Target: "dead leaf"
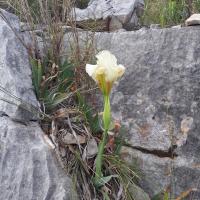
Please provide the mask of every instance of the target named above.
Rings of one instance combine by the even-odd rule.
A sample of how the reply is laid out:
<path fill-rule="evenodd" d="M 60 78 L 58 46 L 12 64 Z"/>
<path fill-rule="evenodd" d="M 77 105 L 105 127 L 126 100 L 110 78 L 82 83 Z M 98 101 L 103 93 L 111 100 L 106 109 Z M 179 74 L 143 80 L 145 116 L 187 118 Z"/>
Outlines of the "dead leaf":
<path fill-rule="evenodd" d="M 62 141 L 63 143 L 67 145 L 72 144 L 82 144 L 86 143 L 86 137 L 81 135 L 77 135 L 76 138 L 73 134 L 69 133 L 67 133 L 63 136 Z"/>
<path fill-rule="evenodd" d="M 119 131 L 121 127 L 121 123 L 120 125 L 119 121 L 116 121 L 115 123 L 115 127 L 114 128 L 115 132 L 119 132 Z"/>
<path fill-rule="evenodd" d="M 115 143 L 115 138 L 112 136 L 110 136 L 108 140 L 108 142 L 106 146 L 107 150 L 108 148 L 111 149 L 113 152 Z"/>
<path fill-rule="evenodd" d="M 51 149 L 55 149 L 56 147 L 51 140 L 47 135 L 43 134 L 43 138 L 45 142 Z"/>
<path fill-rule="evenodd" d="M 73 114 L 79 112 L 77 110 L 73 109 L 62 108 L 58 110 L 57 110 L 54 115 L 54 118 L 57 118 L 55 119 L 60 118 L 64 118 L 68 117 L 69 114 Z"/>

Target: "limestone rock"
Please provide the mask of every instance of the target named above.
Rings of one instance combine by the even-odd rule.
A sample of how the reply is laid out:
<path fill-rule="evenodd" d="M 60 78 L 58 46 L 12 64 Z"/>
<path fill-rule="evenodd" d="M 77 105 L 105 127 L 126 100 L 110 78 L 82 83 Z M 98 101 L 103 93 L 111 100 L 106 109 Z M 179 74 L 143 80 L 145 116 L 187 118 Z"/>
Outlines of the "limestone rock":
<path fill-rule="evenodd" d="M 0 41 L 1 45 L 0 52 L 0 73 L 1 77 L 0 82 L 0 86 L 7 90 L 7 94 L 1 91 L 0 94 L 0 98 L 9 100 L 13 103 L 8 103 L 4 101 L 1 101 L 0 106 L 0 110 L 10 117 L 19 120 L 30 120 L 36 118 L 31 113 L 24 110 L 20 107 L 23 107 L 23 102 L 16 99 L 10 97 L 9 93 L 24 100 L 24 101 L 33 105 L 37 107 L 38 105 L 33 90 L 31 76 L 31 71 L 29 63 L 29 57 L 27 52 L 25 48 L 19 40 L 18 40 L 16 35 L 0 16 Z M 19 23 L 18 19 L 15 15 L 5 12 L 7 11 L 0 10 L 3 14 L 11 24 L 14 29 L 15 29 L 16 33 L 19 33 Z"/>
<path fill-rule="evenodd" d="M 25 101 L 37 107 L 37 102 L 33 90 L 31 78 L 31 71 L 29 63 L 27 51 L 10 28 L 0 16 L 0 41 L 1 45 L 0 52 L 0 86 L 7 90 L 7 94 L 0 89 L 0 199 L 5 200 L 66 200 L 70 199 L 71 192 L 70 189 L 71 182 L 64 172 L 61 168 L 54 155 L 42 138 L 43 133 L 38 123 L 33 121 L 37 119 L 35 116 L 23 109 L 23 102 L 11 97 L 10 94 L 14 95 Z M 22 35 L 19 31 L 19 22 L 16 16 L 13 15 L 1 10 L 9 21 L 13 24 L 17 35 L 23 38 Z M 10 101 L 10 103 L 4 101 Z"/>
<path fill-rule="evenodd" d="M 162 190 L 170 189 L 176 198 L 183 192 L 190 190 L 192 191 L 186 199 L 200 199 L 200 186 L 198 183 L 200 175 L 199 161 L 200 137 L 199 133 L 200 127 L 200 117 L 199 119 L 200 107 L 199 103 L 200 95 L 200 89 L 199 84 L 200 78 L 200 72 L 199 68 L 200 64 L 199 48 L 200 44 L 200 29 L 197 25 L 196 27 L 188 27 L 168 29 L 145 29 L 134 32 L 106 33 L 98 33 L 96 36 L 96 46 L 99 51 L 105 49 L 109 50 L 116 55 L 119 64 L 123 64 L 126 68 L 125 74 L 113 90 L 111 99 L 112 105 L 113 116 L 116 120 L 121 121 L 126 128 L 128 140 L 135 151 L 130 153 L 132 157 L 137 159 L 143 175 L 140 183 L 143 189 L 152 197 Z"/>
<path fill-rule="evenodd" d="M 77 8 L 75 9 L 76 15 L 76 21 L 80 22 L 85 21 L 89 21 L 91 20 L 96 21 L 101 20 L 105 21 L 108 25 L 108 29 L 112 31 L 115 30 L 120 29 L 123 27 L 127 29 L 128 30 L 132 30 L 139 25 L 139 16 L 140 18 L 143 12 L 144 2 L 143 0 L 122 0 L 124 1 L 118 0 L 91 0 L 88 5 L 89 6 L 85 9 L 81 9 Z"/>
<path fill-rule="evenodd" d="M 54 154 L 44 142 L 42 136 L 43 132 L 41 130 L 37 122 L 31 122 L 26 125 L 21 124 L 13 121 L 8 117 L 0 117 L 0 164 L 0 199 L 21 200 L 30 200 L 34 199 L 40 200 L 44 199 L 53 200 L 70 200 L 70 185 L 71 183 L 69 179 L 59 166 Z"/>
<path fill-rule="evenodd" d="M 147 154 L 143 153 L 140 151 L 129 148 L 123 148 L 122 152 L 125 157 L 128 161 L 137 159 L 136 160 L 136 162 L 139 167 L 139 169 L 141 172 L 140 176 L 142 177 L 140 183 L 141 187 L 146 191 L 153 196 L 156 194 L 160 193 L 163 189 L 170 185 L 170 167 L 171 159 L 166 157 L 167 158 L 162 158 L 162 159 L 155 155 Z"/>
<path fill-rule="evenodd" d="M 128 188 L 130 189 L 130 192 L 133 198 L 137 200 L 150 200 L 150 199 L 149 195 L 145 192 L 143 192 L 145 191 L 138 186 L 136 184 L 133 188 L 133 185 L 132 188 Z"/>
<path fill-rule="evenodd" d="M 186 25 L 187 26 L 200 25 L 200 14 L 194 14 L 192 15 L 187 19 L 185 23 Z"/>

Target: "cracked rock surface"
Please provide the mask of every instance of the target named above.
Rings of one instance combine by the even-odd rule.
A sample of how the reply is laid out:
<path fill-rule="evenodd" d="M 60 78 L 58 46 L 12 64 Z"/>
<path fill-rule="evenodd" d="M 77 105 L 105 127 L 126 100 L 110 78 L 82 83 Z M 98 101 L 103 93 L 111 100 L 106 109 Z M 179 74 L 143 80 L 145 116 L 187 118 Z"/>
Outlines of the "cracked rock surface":
<path fill-rule="evenodd" d="M 125 74 L 120 81 L 115 87 L 113 91 L 111 100 L 112 104 L 113 117 L 117 120 L 121 121 L 125 126 L 128 134 L 128 140 L 133 148 L 126 150 L 133 159 L 137 159 L 138 165 L 141 170 L 143 175 L 140 183 L 143 189 L 152 197 L 163 190 L 170 190 L 177 198 L 182 192 L 191 191 L 185 199 L 200 199 L 200 187 L 199 183 L 200 179 L 200 133 L 200 72 L 200 27 L 187 27 L 183 28 L 163 29 L 144 29 L 134 32 L 110 33 L 100 33 L 96 35 L 97 50 L 109 49 L 117 58 L 119 64 L 123 64 L 126 68 Z"/>
<path fill-rule="evenodd" d="M 53 153 L 44 141 L 42 136 L 43 134 L 38 123 L 35 121 L 36 117 L 29 112 L 22 109 L 23 103 L 11 97 L 0 89 L 0 99 L 11 101 L 10 103 L 0 100 L 0 199 L 5 200 L 66 200 L 70 199 L 70 187 L 71 183 L 69 179 L 60 167 Z M 37 102 L 33 90 L 31 78 L 31 71 L 27 52 L 8 25 L 0 17 L 0 41 L 1 45 L 0 52 L 0 86 L 7 90 L 10 93 L 22 99 L 26 102 L 31 104 L 37 106 Z M 16 32 L 20 37 L 19 26 L 19 20 L 13 15 L 3 11 L 4 15 L 10 20 Z M 12 101 L 16 105 L 11 104 Z"/>

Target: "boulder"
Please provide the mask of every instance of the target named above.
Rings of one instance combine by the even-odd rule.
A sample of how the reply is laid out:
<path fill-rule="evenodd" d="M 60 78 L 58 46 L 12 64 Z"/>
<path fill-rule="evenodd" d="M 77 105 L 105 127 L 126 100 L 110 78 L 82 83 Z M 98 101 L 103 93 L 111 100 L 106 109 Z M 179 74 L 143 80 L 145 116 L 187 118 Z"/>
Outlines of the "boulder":
<path fill-rule="evenodd" d="M 88 5 L 88 7 L 84 9 L 76 8 L 75 9 L 76 16 L 76 20 L 80 26 L 85 22 L 85 26 L 92 21 L 99 23 L 99 21 L 100 21 L 104 22 L 104 26 L 103 28 L 108 31 L 113 31 L 118 29 L 125 28 L 128 30 L 132 30 L 138 27 L 139 25 L 139 19 L 143 13 L 144 4 L 144 0 L 122 0 L 124 1 L 118 0 L 91 0 Z"/>
<path fill-rule="evenodd" d="M 14 15 L 10 13 L 0 10 L 0 16 L 1 14 L 0 23 L 0 38 L 1 42 L 0 57 L 0 72 L 1 76 L 0 83 L 0 95 L 1 99 L 6 99 L 10 101 L 10 104 L 5 101 L 1 101 L 0 106 L 0 111 L 3 112 L 10 117 L 16 120 L 20 120 L 25 121 L 33 120 L 36 116 L 21 108 L 24 106 L 24 102 L 28 103 L 37 107 L 38 103 L 37 104 L 36 98 L 33 91 L 31 76 L 31 69 L 29 63 L 29 58 L 28 54 L 23 45 L 17 38 L 19 33 L 19 23 L 18 18 Z M 10 92 L 14 96 L 21 98 L 23 101 L 16 98 L 11 98 L 9 94 Z M 3 18 L 9 22 L 13 29 L 13 31 Z M 4 88 L 5 92 L 2 91 Z"/>
<path fill-rule="evenodd" d="M 55 156 L 55 154 L 48 146 L 43 138 L 44 133 L 43 133 L 37 120 L 37 115 L 33 115 L 29 109 L 38 105 L 33 89 L 31 77 L 31 72 L 28 54 L 25 48 L 18 39 L 18 37 L 23 38 L 23 34 L 19 30 L 19 21 L 17 17 L 2 10 L 0 10 L 1 13 L 12 24 L 13 30 L 11 28 L 3 19 L 1 14 L 0 20 L 0 41 L 1 45 L 0 52 L 0 127 L 0 199 L 5 200 L 40 200 L 44 199 L 53 200 L 66 200 L 70 199 L 71 191 L 71 182 L 64 171 L 61 168 Z"/>
<path fill-rule="evenodd" d="M 200 25 L 200 14 L 194 14 L 190 16 L 185 22 L 186 26 L 189 26 Z"/>
<path fill-rule="evenodd" d="M 113 117 L 116 120 L 121 122 L 125 128 L 124 134 L 131 146 L 131 148 L 126 149 L 126 156 L 133 158 L 128 160 L 136 160 L 142 175 L 139 182 L 141 187 L 149 194 L 151 198 L 163 191 L 170 191 L 173 198 L 177 198 L 182 194 L 188 196 L 184 199 L 200 199 L 200 187 L 199 183 L 200 171 L 200 167 L 199 163 L 200 157 L 200 136 L 199 132 L 200 128 L 200 106 L 199 102 L 200 98 L 200 57 L 199 53 L 200 39 L 200 27 L 197 26 L 193 27 L 185 27 L 162 29 L 143 29 L 133 32 L 96 33 L 95 42 L 97 51 L 106 50 L 110 50 L 117 58 L 119 64 L 123 64 L 126 68 L 125 74 L 119 82 L 114 87 L 111 98 Z M 84 33 L 81 33 L 81 37 L 84 38 Z"/>

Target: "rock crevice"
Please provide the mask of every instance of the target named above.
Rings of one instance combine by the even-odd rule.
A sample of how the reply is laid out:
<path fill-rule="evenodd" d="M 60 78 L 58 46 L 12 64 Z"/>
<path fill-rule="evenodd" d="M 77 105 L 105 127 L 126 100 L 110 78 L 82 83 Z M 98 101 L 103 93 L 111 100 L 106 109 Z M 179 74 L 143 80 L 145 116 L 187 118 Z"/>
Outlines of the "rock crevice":
<path fill-rule="evenodd" d="M 175 149 L 178 147 L 174 146 L 170 147 L 168 151 L 158 150 L 155 149 L 153 150 L 146 149 L 142 147 L 138 146 L 131 146 L 132 149 L 139 151 L 145 154 L 150 154 L 156 156 L 160 158 L 169 158 L 173 159 L 178 156 L 176 152 L 175 153 Z"/>

